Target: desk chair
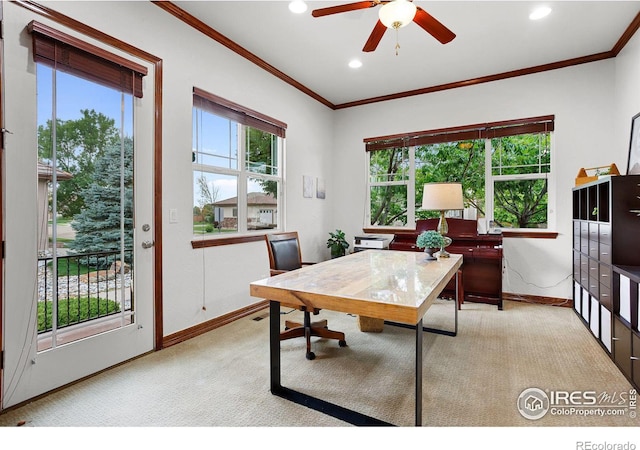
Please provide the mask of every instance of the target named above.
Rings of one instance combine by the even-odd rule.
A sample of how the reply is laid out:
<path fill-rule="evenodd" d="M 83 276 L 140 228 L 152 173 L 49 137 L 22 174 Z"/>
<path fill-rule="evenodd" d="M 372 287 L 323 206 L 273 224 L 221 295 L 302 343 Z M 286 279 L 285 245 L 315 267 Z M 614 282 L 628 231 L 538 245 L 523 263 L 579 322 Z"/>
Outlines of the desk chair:
<path fill-rule="evenodd" d="M 284 232 L 280 233 L 266 234 L 266 239 L 269 258 L 271 276 L 298 269 L 311 263 L 302 262 L 300 246 L 297 232 Z M 315 355 L 311 350 L 311 337 L 316 336 L 331 339 L 337 339 L 340 347 L 346 347 L 345 333 L 329 330 L 326 320 L 311 322 L 311 313 L 317 315 L 320 310 L 316 308 L 310 310 L 304 306 L 297 307 L 304 313 L 304 320 L 302 324 L 290 321 L 285 321 L 285 330 L 280 333 L 280 341 L 300 337 L 306 337 L 306 357 L 309 361 L 314 359 Z"/>

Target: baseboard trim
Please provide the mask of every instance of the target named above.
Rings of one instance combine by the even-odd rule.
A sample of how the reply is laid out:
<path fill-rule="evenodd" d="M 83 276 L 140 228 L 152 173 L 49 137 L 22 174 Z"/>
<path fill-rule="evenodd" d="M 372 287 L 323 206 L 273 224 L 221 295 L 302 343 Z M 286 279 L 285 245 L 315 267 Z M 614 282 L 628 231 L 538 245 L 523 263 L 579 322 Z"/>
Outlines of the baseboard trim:
<path fill-rule="evenodd" d="M 200 335 L 262 310 L 268 308 L 269 304 L 268 300 L 264 300 L 259 302 L 202 323 L 178 332 L 168 335 L 163 338 L 163 349 Z M 562 307 L 573 307 L 573 300 L 571 299 L 528 295 L 502 292 L 502 298 L 503 300 Z"/>
<path fill-rule="evenodd" d="M 164 337 L 162 342 L 164 348 L 177 344 L 215 329 L 239 319 L 255 313 L 268 307 L 270 302 L 264 299 L 263 301 L 253 304 L 241 309 L 233 311 L 224 315 L 207 321 Z"/>
<path fill-rule="evenodd" d="M 505 300 L 544 305 L 564 307 L 573 307 L 573 299 L 560 298 L 528 295 L 502 292 L 502 299 Z"/>

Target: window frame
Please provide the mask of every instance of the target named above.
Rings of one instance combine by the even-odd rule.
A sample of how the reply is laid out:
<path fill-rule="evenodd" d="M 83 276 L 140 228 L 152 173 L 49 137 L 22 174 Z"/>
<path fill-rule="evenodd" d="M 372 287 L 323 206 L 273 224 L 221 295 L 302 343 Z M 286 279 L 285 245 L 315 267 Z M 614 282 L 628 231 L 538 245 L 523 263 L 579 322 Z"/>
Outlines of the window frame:
<path fill-rule="evenodd" d="M 366 204 L 363 229 L 373 232 L 397 229 L 415 229 L 416 212 L 415 207 L 415 148 L 420 145 L 476 139 L 483 139 L 485 144 L 485 215 L 489 221 L 494 219 L 494 187 L 496 182 L 511 180 L 524 180 L 545 179 L 549 181 L 547 197 L 547 227 L 538 229 L 528 228 L 507 228 L 503 230 L 514 234 L 551 233 L 556 226 L 552 203 L 555 203 L 555 190 L 551 175 L 555 159 L 555 141 L 554 137 L 555 115 L 547 115 L 528 118 L 431 130 L 399 135 L 382 136 L 364 139 L 366 154 L 365 162 Z M 526 134 L 544 133 L 549 132 L 550 164 L 549 171 L 544 173 L 519 174 L 515 175 L 492 175 L 492 138 Z M 373 186 L 392 185 L 407 185 L 407 224 L 403 227 L 371 225 L 371 190 Z M 372 182 L 370 170 L 371 162 L 371 153 L 374 151 L 406 147 L 408 152 L 409 170 L 407 179 L 399 182 Z"/>
<path fill-rule="evenodd" d="M 195 87 L 193 93 L 192 115 L 199 109 L 208 113 L 228 120 L 237 126 L 237 169 L 200 163 L 195 158 L 192 163 L 192 184 L 195 179 L 195 175 L 200 172 L 223 175 L 237 176 L 237 203 L 235 207 L 237 221 L 236 230 L 219 234 L 193 234 L 192 247 L 197 248 L 228 243 L 247 242 L 255 239 L 244 239 L 243 237 L 259 234 L 260 238 L 265 230 L 253 230 L 248 228 L 249 205 L 248 200 L 248 185 L 249 179 L 257 179 L 277 182 L 276 209 L 277 224 L 273 231 L 284 229 L 284 198 L 285 188 L 284 163 L 286 128 L 285 123 Z M 247 166 L 246 154 L 247 148 L 247 131 L 250 127 L 271 134 L 276 137 L 277 175 L 265 174 L 251 170 Z M 198 151 L 194 137 L 192 144 L 192 154 L 196 155 Z M 208 244 L 207 241 L 216 241 L 216 244 Z M 192 208 L 196 200 L 192 198 Z"/>

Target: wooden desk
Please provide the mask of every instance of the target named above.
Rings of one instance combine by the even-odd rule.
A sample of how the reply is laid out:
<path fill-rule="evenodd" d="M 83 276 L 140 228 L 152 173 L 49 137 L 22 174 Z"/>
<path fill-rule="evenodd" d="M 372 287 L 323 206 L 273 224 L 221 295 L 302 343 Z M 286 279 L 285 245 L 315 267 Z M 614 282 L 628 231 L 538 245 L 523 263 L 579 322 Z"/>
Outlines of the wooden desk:
<path fill-rule="evenodd" d="M 464 255 L 464 275 L 463 283 L 464 301 L 487 303 L 497 305 L 499 310 L 503 309 L 502 298 L 502 274 L 503 252 L 502 248 L 503 240 L 501 234 L 477 234 L 477 221 L 452 218 L 447 218 L 448 230 L 447 236 L 452 239 L 452 243 L 447 248 L 447 252 Z M 391 250 L 415 251 L 419 252 L 424 251 L 416 247 L 416 239 L 424 231 L 437 229 L 439 219 L 416 220 L 416 230 L 405 230 L 397 232 L 389 246 Z M 452 296 L 455 288 L 452 282 L 445 289 L 445 296 Z"/>
<path fill-rule="evenodd" d="M 416 329 L 415 384 L 415 426 L 422 426 L 422 356 L 423 316 L 447 284 L 457 273 L 463 262 L 461 254 L 434 261 L 426 261 L 424 253 L 384 250 L 367 250 L 309 266 L 255 282 L 250 284 L 250 294 L 255 297 L 270 299 L 270 387 L 273 394 L 328 414 L 356 425 L 390 425 L 382 421 L 281 386 L 280 338 L 280 305 L 297 308 L 301 307 L 325 309 L 387 320 L 392 324 L 400 324 Z M 456 332 L 458 309 L 454 303 Z"/>

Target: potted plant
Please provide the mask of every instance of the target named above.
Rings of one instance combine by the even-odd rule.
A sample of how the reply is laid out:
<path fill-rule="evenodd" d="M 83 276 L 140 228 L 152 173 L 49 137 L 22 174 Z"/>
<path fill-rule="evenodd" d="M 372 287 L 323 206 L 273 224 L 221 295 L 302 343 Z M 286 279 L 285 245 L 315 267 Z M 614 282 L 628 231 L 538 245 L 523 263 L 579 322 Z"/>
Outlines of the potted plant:
<path fill-rule="evenodd" d="M 416 244 L 418 248 L 424 248 L 425 253 L 427 253 L 427 260 L 434 260 L 438 259 L 432 254 L 441 249 L 445 242 L 444 237 L 438 232 L 433 230 L 429 230 L 421 233 L 416 240 Z"/>
<path fill-rule="evenodd" d="M 331 257 L 334 258 L 346 255 L 346 250 L 349 246 L 349 243 L 346 241 L 344 232 L 336 228 L 335 232 L 330 232 L 330 237 L 327 241 L 327 248 L 331 248 Z"/>

